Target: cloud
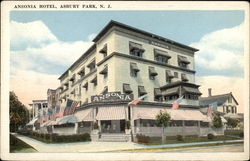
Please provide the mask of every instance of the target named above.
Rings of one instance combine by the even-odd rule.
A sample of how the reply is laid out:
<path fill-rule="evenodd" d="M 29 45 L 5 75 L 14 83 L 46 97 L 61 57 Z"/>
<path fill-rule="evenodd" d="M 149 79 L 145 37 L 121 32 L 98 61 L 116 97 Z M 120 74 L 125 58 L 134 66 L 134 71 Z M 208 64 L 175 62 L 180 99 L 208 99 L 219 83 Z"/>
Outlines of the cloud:
<path fill-rule="evenodd" d="M 52 75 L 40 73 L 28 70 L 25 70 L 15 69 L 15 75 L 12 75 L 10 81 L 10 90 L 14 91 L 15 93 L 18 97 L 20 101 L 28 107 L 28 103 L 32 103 L 32 100 L 41 99 L 47 99 L 47 89 L 49 88 L 56 89 L 59 85 L 58 79 L 59 75 Z"/>
<path fill-rule="evenodd" d="M 201 38 L 199 42 L 196 42 L 189 45 L 199 49 L 199 50 L 201 50 L 196 53 L 195 57 L 197 68 L 201 68 L 216 71 L 220 71 L 222 75 L 223 73 L 227 73 L 230 71 L 242 71 L 244 67 L 244 35 L 245 31 L 244 28 L 244 24 L 240 24 L 240 25 L 232 28 L 228 28 L 216 31 L 205 35 Z"/>
<path fill-rule="evenodd" d="M 19 23 L 12 20 L 11 25 L 15 32 L 11 35 L 11 46 L 16 48 L 11 50 L 11 64 L 17 67 L 22 69 L 31 70 L 44 73 L 56 74 L 61 73 L 65 70 L 85 52 L 93 43 L 91 42 L 78 41 L 72 42 L 65 42 L 59 41 L 42 21 L 37 21 L 25 23 Z M 28 34 L 24 34 L 24 32 L 28 33 L 32 33 L 34 35 Z M 19 48 L 17 47 L 24 45 L 25 47 Z M 35 32 L 36 29 L 39 32 Z M 27 31 L 29 28 L 30 32 Z"/>
<path fill-rule="evenodd" d="M 24 49 L 28 47 L 40 47 L 51 42 L 57 41 L 57 39 L 56 37 L 42 21 L 35 21 L 26 23 L 22 23 L 14 21 L 11 21 L 10 24 L 10 31 L 11 45 L 11 49 L 13 50 Z"/>
<path fill-rule="evenodd" d="M 96 33 L 91 33 L 93 34 L 88 35 L 88 41 L 92 41 L 97 35 Z"/>
<path fill-rule="evenodd" d="M 244 79 L 242 78 L 233 77 L 217 76 L 204 76 L 202 77 L 196 77 L 196 83 L 201 85 L 201 87 L 199 88 L 202 93 L 202 97 L 207 97 L 208 95 L 208 88 L 212 88 L 212 95 L 216 95 L 230 93 L 231 91 L 239 104 L 238 108 L 238 112 L 243 112 L 245 107 L 244 100 L 244 88 L 245 90 L 244 83 Z"/>

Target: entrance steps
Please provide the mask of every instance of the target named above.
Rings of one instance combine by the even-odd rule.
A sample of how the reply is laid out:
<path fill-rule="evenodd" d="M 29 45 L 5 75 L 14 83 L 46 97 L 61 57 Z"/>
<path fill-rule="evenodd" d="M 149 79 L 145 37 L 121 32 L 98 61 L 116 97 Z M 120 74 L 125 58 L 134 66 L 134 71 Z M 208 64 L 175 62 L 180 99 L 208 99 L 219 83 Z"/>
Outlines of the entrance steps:
<path fill-rule="evenodd" d="M 104 133 L 105 134 L 102 133 L 98 141 L 105 142 L 125 142 L 129 141 L 129 137 L 131 137 L 130 135 L 126 135 L 125 133 L 118 134 L 120 133 L 117 134 L 107 133 L 108 134 Z"/>

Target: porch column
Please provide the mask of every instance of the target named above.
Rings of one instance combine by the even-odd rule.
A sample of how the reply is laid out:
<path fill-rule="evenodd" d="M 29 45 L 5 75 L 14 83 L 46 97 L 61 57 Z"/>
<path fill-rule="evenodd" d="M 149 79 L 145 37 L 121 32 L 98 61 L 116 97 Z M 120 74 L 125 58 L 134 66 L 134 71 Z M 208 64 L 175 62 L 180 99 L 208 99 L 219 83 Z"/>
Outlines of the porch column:
<path fill-rule="evenodd" d="M 75 123 L 74 133 L 77 134 L 78 132 L 78 122 Z"/>

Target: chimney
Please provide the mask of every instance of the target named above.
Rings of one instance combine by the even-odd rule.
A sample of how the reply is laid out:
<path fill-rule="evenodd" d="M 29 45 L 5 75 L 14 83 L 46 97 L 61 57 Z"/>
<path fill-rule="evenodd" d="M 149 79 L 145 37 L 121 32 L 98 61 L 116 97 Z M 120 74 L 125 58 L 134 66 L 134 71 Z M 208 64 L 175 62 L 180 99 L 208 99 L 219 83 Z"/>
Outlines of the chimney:
<path fill-rule="evenodd" d="M 212 88 L 208 88 L 208 97 L 211 97 L 212 95 Z"/>

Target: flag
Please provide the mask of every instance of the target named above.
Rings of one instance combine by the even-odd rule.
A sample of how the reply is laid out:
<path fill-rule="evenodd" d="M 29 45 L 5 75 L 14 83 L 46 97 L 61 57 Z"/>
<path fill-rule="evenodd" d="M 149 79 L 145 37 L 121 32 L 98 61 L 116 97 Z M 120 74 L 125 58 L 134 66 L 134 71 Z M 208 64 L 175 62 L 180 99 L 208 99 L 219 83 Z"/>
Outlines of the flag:
<path fill-rule="evenodd" d="M 217 110 L 217 102 L 214 102 L 210 104 L 209 105 L 207 112 L 207 116 L 212 117 L 212 113 Z"/>
<path fill-rule="evenodd" d="M 212 102 L 214 103 L 209 104 L 209 107 L 213 108 L 211 109 L 215 111 L 217 110 L 217 102 Z"/>
<path fill-rule="evenodd" d="M 137 105 L 140 101 L 141 103 L 146 96 L 147 98 L 147 94 L 146 94 L 142 96 L 137 99 L 132 101 L 127 104 L 129 105 L 133 104 L 131 105 Z"/>
<path fill-rule="evenodd" d="M 179 103 L 182 101 L 183 97 L 183 96 L 179 98 L 173 102 L 171 110 L 172 109 L 173 110 L 177 110 L 179 107 Z"/>
<path fill-rule="evenodd" d="M 64 116 L 68 115 L 73 114 L 74 111 L 78 103 L 79 102 L 68 99 L 66 105 L 66 106 L 64 110 L 63 116 Z"/>

